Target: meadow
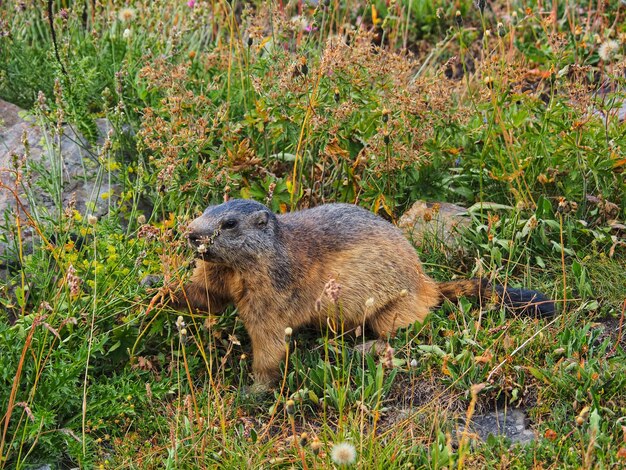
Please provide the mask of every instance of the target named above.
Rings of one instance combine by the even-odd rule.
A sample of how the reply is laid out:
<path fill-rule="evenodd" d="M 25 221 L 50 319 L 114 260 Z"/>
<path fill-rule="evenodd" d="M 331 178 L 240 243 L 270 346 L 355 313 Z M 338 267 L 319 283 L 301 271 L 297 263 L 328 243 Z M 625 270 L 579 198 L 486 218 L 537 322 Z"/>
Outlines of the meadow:
<path fill-rule="evenodd" d="M 624 125 L 626 12 L 622 1 L 468 0 L 339 1 L 109 0 L 0 1 L 0 98 L 27 111 L 21 115 L 42 130 L 43 162 L 32 163 L 27 145 L 0 172 L 0 189 L 18 209 L 0 214 L 0 240 L 7 248 L 0 262 L 0 469 L 71 468 L 133 469 L 226 468 L 621 468 L 626 465 L 626 129 Z M 482 305 L 471 298 L 436 309 L 427 320 L 386 339 L 383 354 L 362 354 L 354 348 L 363 338 L 298 330 L 285 343 L 288 356 L 278 388 L 266 396 L 251 393 L 251 346 L 235 308 L 217 316 L 171 308 L 167 298 L 188 279 L 194 259 L 184 235 L 186 225 L 207 206 L 231 198 L 252 198 L 281 213 L 331 202 L 356 203 L 395 223 L 418 200 L 455 203 L 468 208 L 468 224 L 450 244 L 431 234 L 414 242 L 427 273 L 439 281 L 483 276 L 492 282 L 542 291 L 558 303 L 558 315 L 546 318 L 513 315 L 496 302 Z M 61 140 L 70 126 L 83 136 L 95 165 L 96 182 L 111 189 L 81 201 L 69 197 Z M 515 444 L 505 436 L 478 437 L 471 421 L 491 411 L 522 410 L 535 438 Z M 104 119 L 111 130 L 103 134 L 97 124 Z"/>

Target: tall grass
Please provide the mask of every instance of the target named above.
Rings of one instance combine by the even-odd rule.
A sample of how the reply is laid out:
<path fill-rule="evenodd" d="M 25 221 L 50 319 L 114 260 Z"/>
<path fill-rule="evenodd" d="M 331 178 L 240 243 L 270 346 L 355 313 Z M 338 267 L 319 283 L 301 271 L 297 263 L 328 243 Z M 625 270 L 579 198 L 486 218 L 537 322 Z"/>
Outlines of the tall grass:
<path fill-rule="evenodd" d="M 17 204 L 30 203 L 25 215 L 4 214 L 2 234 L 12 238 L 18 256 L 0 277 L 0 410 L 0 468 L 23 468 L 42 463 L 90 468 L 337 467 L 332 447 L 341 442 L 354 446 L 357 466 L 367 468 L 517 467 L 612 467 L 626 459 L 623 425 L 626 412 L 623 323 L 626 281 L 624 255 L 624 133 L 615 113 L 622 100 L 623 37 L 620 2 L 586 5 L 534 2 L 332 2 L 300 2 L 130 2 L 124 8 L 113 3 L 51 1 L 56 42 L 45 9 L 23 2 L 0 5 L 0 97 L 28 109 L 44 132 L 48 165 L 33 165 L 27 151 L 16 155 L 0 186 Z M 191 261 L 183 237 L 185 224 L 205 206 L 230 197 L 255 198 L 279 213 L 332 201 L 356 202 L 393 221 L 418 198 L 470 205 L 471 224 L 454 248 L 431 236 L 416 246 L 430 274 L 441 280 L 478 274 L 503 284 L 541 289 L 560 302 L 562 315 L 554 320 L 509 317 L 495 305 L 446 305 L 427 320 L 383 341 L 382 355 L 363 355 L 353 348 L 364 340 L 326 331 L 293 333 L 280 387 L 268 397 L 250 393 L 250 345 L 234 310 L 217 317 L 170 309 L 167 297 L 186 279 Z M 66 122 L 78 129 L 94 144 L 102 178 L 118 183 L 102 218 L 63 202 L 64 180 L 58 142 Z M 465 420 L 496 407 L 524 407 L 538 439 L 530 445 L 510 447 L 505 438 L 490 438 L 481 446 Z M 107 117 L 115 131 L 98 144 L 95 118 Z M 42 193 L 56 201 L 52 212 L 42 210 Z M 151 288 L 140 281 L 155 274 L 163 281 Z"/>

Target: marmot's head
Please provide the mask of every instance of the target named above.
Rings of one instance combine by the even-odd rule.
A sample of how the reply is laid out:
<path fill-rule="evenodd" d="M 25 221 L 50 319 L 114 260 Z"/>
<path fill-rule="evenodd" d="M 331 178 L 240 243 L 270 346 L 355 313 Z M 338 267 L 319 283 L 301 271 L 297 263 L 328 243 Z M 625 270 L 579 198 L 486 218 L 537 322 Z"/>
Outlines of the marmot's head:
<path fill-rule="evenodd" d="M 254 264 L 259 258 L 272 253 L 276 250 L 275 244 L 277 240 L 278 222 L 276 216 L 264 205 L 256 202 L 247 200 L 235 199 L 219 205 L 208 207 L 202 215 L 191 222 L 188 228 L 188 237 L 190 245 L 194 248 L 198 256 L 207 261 L 238 267 Z"/>

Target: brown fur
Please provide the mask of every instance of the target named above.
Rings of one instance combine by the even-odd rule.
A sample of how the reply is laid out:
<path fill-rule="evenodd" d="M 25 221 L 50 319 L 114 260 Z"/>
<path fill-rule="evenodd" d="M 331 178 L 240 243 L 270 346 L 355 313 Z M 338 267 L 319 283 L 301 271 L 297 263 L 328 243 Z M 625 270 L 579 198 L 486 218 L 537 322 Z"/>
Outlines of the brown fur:
<path fill-rule="evenodd" d="M 364 210 L 352 206 L 335 204 L 275 217 L 262 205 L 246 201 L 238 201 L 211 208 L 190 224 L 190 241 L 197 247 L 201 244 L 209 248 L 209 253 L 201 256 L 183 295 L 190 307 L 214 313 L 221 311 L 229 304 L 235 305 L 252 342 L 255 385 L 261 388 L 269 386 L 278 378 L 280 361 L 285 357 L 285 328 L 296 329 L 307 325 L 323 326 L 329 323 L 345 330 L 361 325 L 369 328 L 380 337 L 392 336 L 398 328 L 424 321 L 430 310 L 446 298 L 453 300 L 462 295 L 476 295 L 484 282 L 473 280 L 438 284 L 425 274 L 415 250 L 396 227 Z M 325 287 L 332 278 L 340 285 L 339 302 L 335 305 L 330 297 L 324 294 Z M 222 229 L 225 220 L 234 217 L 239 221 L 236 229 Z M 253 240 L 242 244 L 240 240 Z"/>

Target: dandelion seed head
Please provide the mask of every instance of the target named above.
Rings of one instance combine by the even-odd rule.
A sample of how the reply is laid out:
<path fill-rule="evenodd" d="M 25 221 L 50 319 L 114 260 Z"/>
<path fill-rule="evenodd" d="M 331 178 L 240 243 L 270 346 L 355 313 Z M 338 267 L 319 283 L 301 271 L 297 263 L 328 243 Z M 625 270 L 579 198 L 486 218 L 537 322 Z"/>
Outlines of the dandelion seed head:
<path fill-rule="evenodd" d="M 615 57 L 620 47 L 618 42 L 614 40 L 610 40 L 603 42 L 600 46 L 598 50 L 598 55 L 604 62 L 608 62 L 612 61 Z"/>
<path fill-rule="evenodd" d="M 123 22 L 128 23 L 132 21 L 136 18 L 136 13 L 134 9 L 126 7 L 119 10 L 118 16 L 119 20 Z"/>
<path fill-rule="evenodd" d="M 354 463 L 357 455 L 355 447 L 350 443 L 344 441 L 334 445 L 331 452 L 331 457 L 333 461 L 338 465 L 350 465 Z"/>

